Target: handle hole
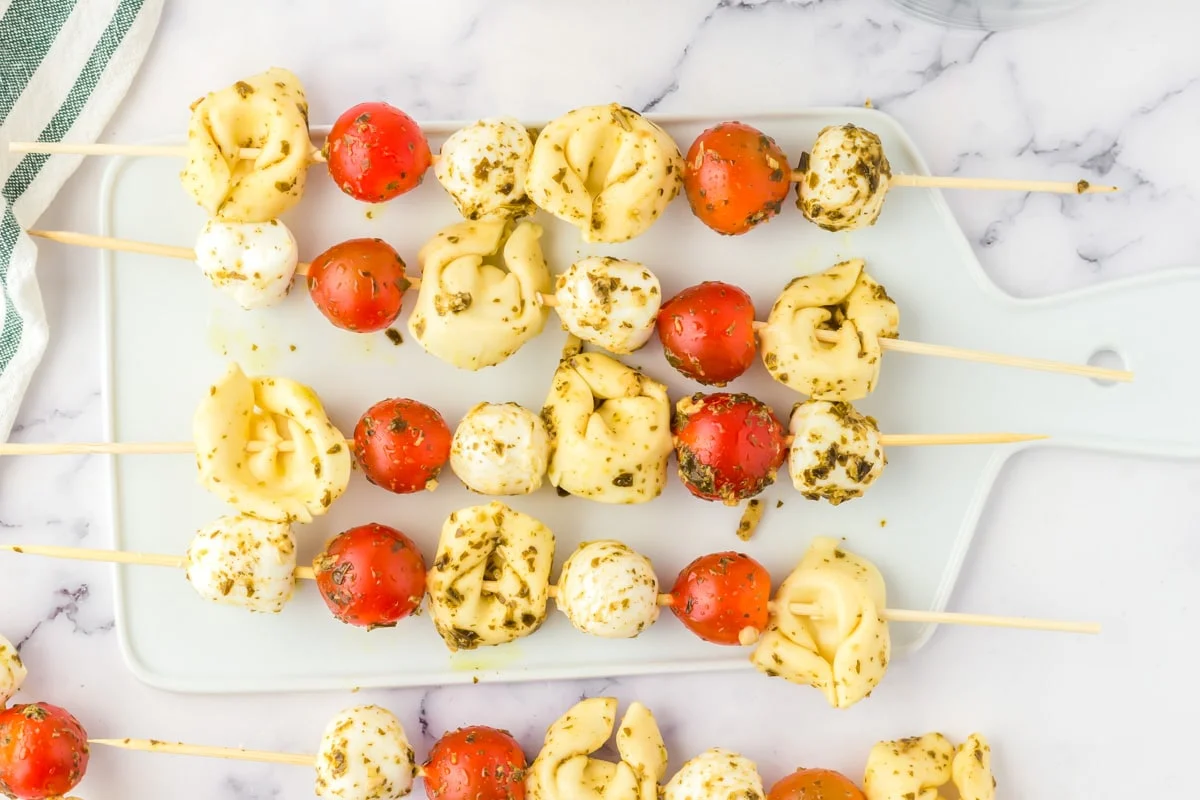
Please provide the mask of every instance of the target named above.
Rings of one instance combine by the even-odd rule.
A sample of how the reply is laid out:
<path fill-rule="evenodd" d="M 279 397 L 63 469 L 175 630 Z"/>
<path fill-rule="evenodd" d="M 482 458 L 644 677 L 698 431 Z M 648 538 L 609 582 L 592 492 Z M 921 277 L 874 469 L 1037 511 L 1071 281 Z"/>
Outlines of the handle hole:
<path fill-rule="evenodd" d="M 1110 348 L 1103 348 L 1093 353 L 1086 363 L 1090 366 L 1106 369 L 1125 371 L 1127 368 L 1124 360 L 1118 352 Z M 1096 384 L 1107 387 L 1116 385 L 1116 381 L 1100 378 L 1089 378 Z"/>

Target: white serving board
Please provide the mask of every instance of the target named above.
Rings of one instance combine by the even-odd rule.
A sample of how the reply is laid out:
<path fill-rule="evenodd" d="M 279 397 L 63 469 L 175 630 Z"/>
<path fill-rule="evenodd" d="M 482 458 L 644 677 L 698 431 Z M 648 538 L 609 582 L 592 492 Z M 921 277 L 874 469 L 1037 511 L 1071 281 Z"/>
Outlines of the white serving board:
<path fill-rule="evenodd" d="M 1029 301 L 1011 299 L 988 281 L 940 195 L 932 190 L 893 190 L 877 227 L 835 235 L 807 223 L 789 202 L 779 218 L 743 237 L 723 238 L 700 225 L 681 197 L 648 233 L 623 246 L 585 247 L 572 227 L 539 213 L 549 262 L 556 273 L 581 255 L 611 253 L 643 261 L 661 277 L 666 297 L 699 280 L 724 279 L 750 291 L 762 320 L 782 287 L 797 275 L 823 270 L 842 258 L 861 257 L 899 304 L 904 338 L 1082 363 L 1103 347 L 1118 351 L 1138 376 L 1133 385 L 1102 386 L 1086 379 L 889 353 L 875 394 L 857 404 L 888 432 L 1030 431 L 1054 434 L 1053 445 L 1180 457 L 1200 456 L 1200 416 L 1178 406 L 1200 388 L 1194 369 L 1192 310 L 1200 306 L 1200 271 L 1164 273 L 1068 296 Z M 106 254 L 109 369 L 106 393 L 114 441 L 188 440 L 193 408 L 231 358 L 249 372 L 281 374 L 314 386 L 337 426 L 349 433 L 363 410 L 384 397 L 409 396 L 438 407 L 452 428 L 475 401 L 516 401 L 536 410 L 543 404 L 564 337 L 554 318 L 544 334 L 502 365 L 477 373 L 459 371 L 422 352 L 403 329 L 411 299 L 397 326 L 407 341 L 396 347 L 382 334 L 360 336 L 330 327 L 301 288 L 275 309 L 246 313 L 210 286 L 190 263 L 137 255 Z M 334 621 L 309 583 L 279 616 L 258 616 L 199 600 L 178 570 L 119 566 L 117 625 L 128 664 L 141 679 L 158 687 L 193 692 L 280 691 L 568 678 L 640 673 L 750 668 L 743 649 L 717 647 L 694 638 L 668 614 L 637 640 L 607 641 L 578 634 L 556 610 L 540 631 L 513 644 L 450 655 L 424 615 L 369 633 Z M 557 534 L 556 570 L 580 540 L 616 537 L 651 557 L 665 586 L 695 556 L 728 548 L 749 552 L 781 580 L 817 534 L 841 537 L 883 570 L 892 607 L 943 609 L 996 474 L 1018 447 L 893 448 L 888 468 L 866 497 L 835 507 L 803 500 L 785 475 L 765 493 L 767 512 L 754 540 L 743 544 L 733 533 L 741 511 L 692 499 L 677 481 L 654 503 L 617 508 L 557 496 L 552 488 L 506 502 L 544 521 Z M 198 486 L 191 455 L 112 458 L 116 547 L 130 550 L 182 554 L 195 529 L 229 510 Z M 302 203 L 286 217 L 306 259 L 347 237 L 378 236 L 392 243 L 416 271 L 415 252 L 439 227 L 458 221 L 455 210 L 431 174 L 421 188 L 385 206 L 370 208 L 343 196 L 316 167 Z M 190 246 L 205 217 L 180 187 L 176 159 L 115 160 L 107 174 L 101 205 L 101 232 L 119 237 Z M 376 521 L 407 531 L 431 562 L 442 522 L 452 510 L 488 500 L 467 492 L 447 468 L 437 492 L 399 497 L 367 484 L 359 473 L 329 515 L 298 529 L 302 560 L 312 559 L 326 539 L 353 525 Z M 911 141 L 888 115 L 850 107 L 742 119 L 771 133 L 794 161 L 825 124 L 855 122 L 879 133 L 896 172 L 927 172 Z M 772 404 L 785 423 L 795 396 L 756 366 L 728 389 L 749 392 Z M 669 385 L 673 399 L 704 388 L 674 373 L 654 340 L 629 360 Z M 661 119 L 683 149 L 716 119 Z M 893 625 L 896 653 L 913 651 L 932 635 L 932 626 Z M 426 124 L 435 148 L 458 123 Z"/>

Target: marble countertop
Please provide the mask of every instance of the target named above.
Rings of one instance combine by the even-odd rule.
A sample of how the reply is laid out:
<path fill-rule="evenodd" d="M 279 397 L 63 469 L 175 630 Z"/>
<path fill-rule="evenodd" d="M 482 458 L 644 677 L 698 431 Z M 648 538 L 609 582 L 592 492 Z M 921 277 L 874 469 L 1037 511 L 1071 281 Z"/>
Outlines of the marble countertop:
<path fill-rule="evenodd" d="M 1053 197 L 959 192 L 947 198 L 985 268 L 999 286 L 1018 296 L 1039 296 L 1200 261 L 1200 160 L 1182 157 L 1200 127 L 1200 52 L 1191 40 L 1200 12 L 1170 0 L 1106 1 L 1034 30 L 990 34 L 940 29 L 909 17 L 884 0 L 681 0 L 674 2 L 355 3 L 349 14 L 317 2 L 211 0 L 205 3 L 168 2 L 154 47 L 103 139 L 119 142 L 180 133 L 191 98 L 274 63 L 303 75 L 316 122 L 329 122 L 352 101 L 384 98 L 420 118 L 470 118 L 501 112 L 527 118 L 554 116 L 569 107 L 615 100 L 640 109 L 718 114 L 872 102 L 906 126 L 936 173 L 1102 179 L 1128 188 L 1116 196 L 1068 205 Z M 894 663 L 876 696 L 846 712 L 833 712 L 816 693 L 747 673 L 336 694 L 210 697 L 167 694 L 139 684 L 125 668 L 116 642 L 110 570 L 102 565 L 0 558 L 0 626 L 20 647 L 31 674 L 21 698 L 63 704 L 86 722 L 92 735 L 145 737 L 310 752 L 333 711 L 352 703 L 377 701 L 398 713 L 422 758 L 442 731 L 471 722 L 508 728 L 534 754 L 546 726 L 580 696 L 604 693 L 649 704 L 662 726 L 674 767 L 709 746 L 732 748 L 755 760 L 769 783 L 798 766 L 827 766 L 859 778 L 873 742 L 940 729 L 957 741 L 976 729 L 991 738 L 1002 799 L 1165 797 L 1192 783 L 1190 722 L 1200 710 L 1200 695 L 1187 687 L 1198 656 L 1195 580 L 1200 571 L 1200 465 L 1041 449 L 1011 460 L 991 499 L 950 607 L 961 610 L 1101 620 L 1100 638 L 943 627 L 922 651 Z M 13 440 L 94 440 L 101 436 L 98 276 L 92 256 L 46 246 L 39 267 L 52 340 L 20 414 Z M 112 542 L 100 459 L 65 457 L 0 462 L 0 541 L 109 547 Z M 308 797 L 313 789 L 309 769 L 96 750 L 79 794 L 87 800 Z M 38 226 L 94 230 L 102 162 L 81 166 Z"/>

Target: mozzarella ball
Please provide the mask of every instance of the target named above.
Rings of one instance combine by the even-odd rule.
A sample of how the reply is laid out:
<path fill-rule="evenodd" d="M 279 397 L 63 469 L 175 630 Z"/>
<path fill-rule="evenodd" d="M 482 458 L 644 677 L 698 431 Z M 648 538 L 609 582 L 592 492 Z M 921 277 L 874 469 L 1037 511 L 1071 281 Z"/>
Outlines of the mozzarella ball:
<path fill-rule="evenodd" d="M 343 710 L 330 721 L 323 735 L 317 757 L 316 793 L 318 797 L 336 800 L 398 800 L 411 792 L 416 772 L 414 754 L 399 720 L 388 711 L 377 706 L 360 706 Z"/>
<path fill-rule="evenodd" d="M 533 140 L 526 128 L 511 117 L 483 119 L 454 133 L 443 143 L 434 169 L 437 179 L 452 198 L 463 217 L 469 220 L 496 220 L 525 215 L 532 211 L 534 205 L 525 196 L 525 181 L 533 151 Z"/>
<path fill-rule="evenodd" d="M 187 551 L 186 577 L 197 592 L 204 598 L 217 603 L 240 606 L 254 612 L 278 613 L 292 597 L 295 585 L 296 553 L 295 539 L 290 524 L 267 521 L 242 515 L 222 517 L 196 534 Z"/>
<path fill-rule="evenodd" d="M 789 452 L 789 469 L 794 486 L 806 499 L 825 500 L 834 505 L 862 496 L 867 488 L 880 476 L 887 462 L 875 420 L 858 412 L 849 403 L 811 400 L 795 405 L 788 427 L 793 439 Z"/>
<path fill-rule="evenodd" d="M 569 557 L 562 569 L 558 584 L 557 604 L 577 629 L 591 635 L 607 638 L 633 638 L 655 622 L 659 613 L 657 602 L 659 585 L 650 560 L 619 542 L 608 540 L 584 543 Z"/>
<path fill-rule="evenodd" d="M 712 748 L 685 763 L 666 785 L 663 795 L 664 800 L 763 800 L 765 794 L 762 779 L 754 762 L 731 751 L 720 748 Z"/>
<path fill-rule="evenodd" d="M 640 263 L 608 257 L 589 257 L 575 263 L 557 278 L 555 296 L 557 301 L 556 310 L 566 330 L 583 340 L 617 354 L 629 354 L 642 347 L 654 332 L 656 319 L 661 303 L 661 288 L 657 277 Z"/>
<path fill-rule="evenodd" d="M 17 651 L 16 647 L 5 638 L 0 635 L 0 708 L 4 707 L 20 688 L 27 676 L 27 672 Z"/>
<path fill-rule="evenodd" d="M 826 127 L 820 133 L 810 153 L 804 155 L 797 170 L 803 176 L 798 185 L 797 207 L 810 220 L 825 230 L 838 231 L 866 227 L 874 224 L 881 211 L 891 177 L 891 169 L 878 136 L 871 131 L 850 124 Z"/>
<path fill-rule="evenodd" d="M 243 308 L 249 310 L 270 307 L 282 301 L 290 291 L 298 262 L 298 246 L 291 231 L 278 220 L 250 223 L 225 222 L 210 218 L 201 231 L 195 245 L 196 262 L 215 287 L 231 296 Z"/>
<path fill-rule="evenodd" d="M 469 489 L 480 494 L 497 496 L 530 494 L 541 487 L 550 456 L 550 438 L 540 416 L 515 403 L 479 403 L 470 410 L 456 428 L 451 446 L 450 463 L 452 470 Z"/>

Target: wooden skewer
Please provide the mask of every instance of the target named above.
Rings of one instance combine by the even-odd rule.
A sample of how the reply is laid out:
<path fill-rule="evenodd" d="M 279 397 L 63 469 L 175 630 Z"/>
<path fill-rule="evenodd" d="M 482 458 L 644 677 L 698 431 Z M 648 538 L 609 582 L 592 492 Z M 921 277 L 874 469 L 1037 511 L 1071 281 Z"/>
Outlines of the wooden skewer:
<path fill-rule="evenodd" d="M 149 455 L 194 453 L 196 448 L 194 442 L 88 442 L 66 443 L 0 443 L 0 456 L 9 455 L 55 455 L 88 454 Z M 292 441 L 280 441 L 272 447 L 279 452 L 291 452 L 296 449 Z M 270 448 L 260 441 L 247 442 L 246 452 L 261 452 Z M 351 448 L 355 445 L 353 439 L 346 439 L 346 446 Z"/>
<path fill-rule="evenodd" d="M 914 434 L 881 434 L 880 444 L 885 447 L 912 446 L 933 446 L 1003 444 L 1050 439 L 1050 435 L 1042 434 L 1000 433 Z"/>
<path fill-rule="evenodd" d="M 881 614 L 888 622 L 909 622 L 965 625 L 1093 634 L 1101 632 L 1099 624 L 961 613 L 885 609 Z M 0 549 L 22 554 L 79 560 L 152 566 L 182 569 L 186 566 L 186 559 L 179 556 L 44 545 L 22 545 L 0 544 Z M 819 604 L 794 603 L 789 605 L 790 612 L 819 619 L 825 613 Z M 299 567 L 295 571 L 296 579 L 315 580 L 315 575 L 312 567 Z M 671 594 L 661 593 L 656 600 L 660 606 L 672 606 L 675 600 Z M 550 585 L 547 593 L 552 599 L 558 596 L 558 586 Z M 484 581 L 483 590 L 495 590 L 497 583 Z M 104 744 L 141 740 L 104 740 Z M 169 748 L 177 746 L 166 743 L 159 743 L 162 747 Z M 158 749 L 157 745 L 153 748 L 134 747 L 130 749 Z M 198 752 L 189 754 L 204 755 Z"/>
<path fill-rule="evenodd" d="M 299 766 L 316 767 L 316 757 L 312 755 L 252 750 L 239 748 L 219 747 L 168 742 L 151 739 L 125 739 L 88 739 L 89 745 L 97 745 L 129 750 L 232 760 L 285 764 Z"/>
<path fill-rule="evenodd" d="M 1075 375 L 1103 380 L 1128 383 L 1134 380 L 1134 372 L 1043 359 L 1014 356 L 949 346 L 910 341 L 895 338 L 881 337 L 878 342 L 883 349 L 917 355 L 939 357 L 1025 369 Z M 820 342 L 832 344 L 839 340 L 834 331 L 816 330 L 815 335 Z M 755 331 L 760 331 L 767 327 L 767 323 L 755 321 L 753 325 Z"/>
<path fill-rule="evenodd" d="M 53 231 L 32 229 L 25 232 L 30 236 L 65 244 L 114 251 L 135 253 L 173 258 L 189 261 L 196 261 L 196 252 L 188 248 L 67 231 Z M 307 276 L 311 266 L 310 262 L 298 262 L 296 270 L 296 276 Z M 420 278 L 407 276 L 410 290 L 420 291 Z"/>
<path fill-rule="evenodd" d="M 890 184 L 895 187 L 909 187 L 1030 192 L 1038 192 L 1068 194 L 1111 193 L 1119 190 L 1118 186 L 1093 184 L 1086 180 L 1080 180 L 1076 182 L 968 177 L 958 176 L 934 176 L 903 174 L 891 175 Z"/>
<path fill-rule="evenodd" d="M 123 739 L 89 739 L 88 744 L 135 751 L 252 762 L 281 764 L 314 768 L 317 766 L 317 755 L 253 750 L 241 748 L 222 747 L 171 742 L 149 739 Z M 424 768 L 418 765 L 416 769 L 416 776 L 424 778 L 426 774 Z"/>
<path fill-rule="evenodd" d="M 884 609 L 880 614 L 887 622 L 908 622 L 963 625 L 1049 631 L 1069 633 L 1096 634 L 1100 633 L 1102 627 L 1097 623 L 1088 623 L 965 613 L 924 611 L 893 609 Z M 823 617 L 824 611 L 819 604 L 791 603 L 788 608 L 792 613 L 817 619 Z"/>
<path fill-rule="evenodd" d="M 73 560 L 185 569 L 187 565 L 185 557 L 160 554 L 46 545 L 22 545 L 0 544 L 0 549 L 20 554 Z M 315 573 L 312 567 L 300 566 L 295 569 L 294 574 L 297 580 L 315 580 Z"/>

